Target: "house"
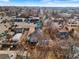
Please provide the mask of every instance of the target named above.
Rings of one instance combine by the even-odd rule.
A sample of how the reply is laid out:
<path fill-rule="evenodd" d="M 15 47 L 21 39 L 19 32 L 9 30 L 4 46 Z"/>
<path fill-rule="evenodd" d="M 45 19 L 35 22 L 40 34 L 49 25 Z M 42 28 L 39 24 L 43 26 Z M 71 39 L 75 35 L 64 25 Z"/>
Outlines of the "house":
<path fill-rule="evenodd" d="M 58 29 L 58 32 L 56 34 L 57 38 L 64 39 L 68 39 L 70 34 L 69 35 L 69 30 L 65 25 L 62 29 Z"/>
<path fill-rule="evenodd" d="M 68 39 L 69 37 L 69 33 L 67 32 L 58 32 L 56 36 L 58 37 L 56 38 L 64 39 Z"/>

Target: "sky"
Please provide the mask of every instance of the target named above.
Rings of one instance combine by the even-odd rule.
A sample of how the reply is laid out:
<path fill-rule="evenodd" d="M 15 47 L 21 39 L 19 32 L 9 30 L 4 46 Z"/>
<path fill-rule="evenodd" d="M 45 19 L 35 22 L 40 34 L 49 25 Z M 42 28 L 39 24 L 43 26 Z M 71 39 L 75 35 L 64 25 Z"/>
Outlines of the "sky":
<path fill-rule="evenodd" d="M 33 6 L 46 7 L 79 7 L 79 0 L 0 0 L 0 6 Z"/>

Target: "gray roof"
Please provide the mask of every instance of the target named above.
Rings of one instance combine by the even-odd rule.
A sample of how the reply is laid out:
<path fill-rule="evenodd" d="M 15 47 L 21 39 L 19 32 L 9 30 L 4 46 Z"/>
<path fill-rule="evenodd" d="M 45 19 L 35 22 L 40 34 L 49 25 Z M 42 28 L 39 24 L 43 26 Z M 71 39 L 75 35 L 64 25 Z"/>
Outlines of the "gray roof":
<path fill-rule="evenodd" d="M 0 59 L 10 59 L 9 55 L 7 54 L 0 54 Z"/>

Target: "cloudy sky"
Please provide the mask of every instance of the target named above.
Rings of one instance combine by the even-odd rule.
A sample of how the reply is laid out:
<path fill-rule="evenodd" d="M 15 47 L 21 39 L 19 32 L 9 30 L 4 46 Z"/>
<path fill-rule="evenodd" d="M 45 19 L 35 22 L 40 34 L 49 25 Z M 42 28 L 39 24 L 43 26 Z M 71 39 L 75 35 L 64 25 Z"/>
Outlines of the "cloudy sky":
<path fill-rule="evenodd" d="M 0 0 L 0 6 L 39 6 L 42 7 L 40 6 L 45 7 L 79 7 L 79 0 Z"/>

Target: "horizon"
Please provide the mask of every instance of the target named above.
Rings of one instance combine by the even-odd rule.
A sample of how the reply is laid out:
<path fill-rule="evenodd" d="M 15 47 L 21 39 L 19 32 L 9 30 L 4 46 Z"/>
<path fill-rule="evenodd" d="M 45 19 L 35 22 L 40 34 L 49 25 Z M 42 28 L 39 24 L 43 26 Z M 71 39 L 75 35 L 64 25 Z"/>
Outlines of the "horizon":
<path fill-rule="evenodd" d="M 0 0 L 0 6 L 26 6 L 39 7 L 79 7 L 79 0 Z"/>
<path fill-rule="evenodd" d="M 9 6 L 11 5 L 7 6 L 0 6 L 1 7 L 30 7 L 41 8 L 79 8 L 79 6 L 74 6 L 76 7 L 71 6 L 67 7 L 65 6 L 61 7 L 63 6 L 16 6 L 18 5 L 14 6 Z"/>

